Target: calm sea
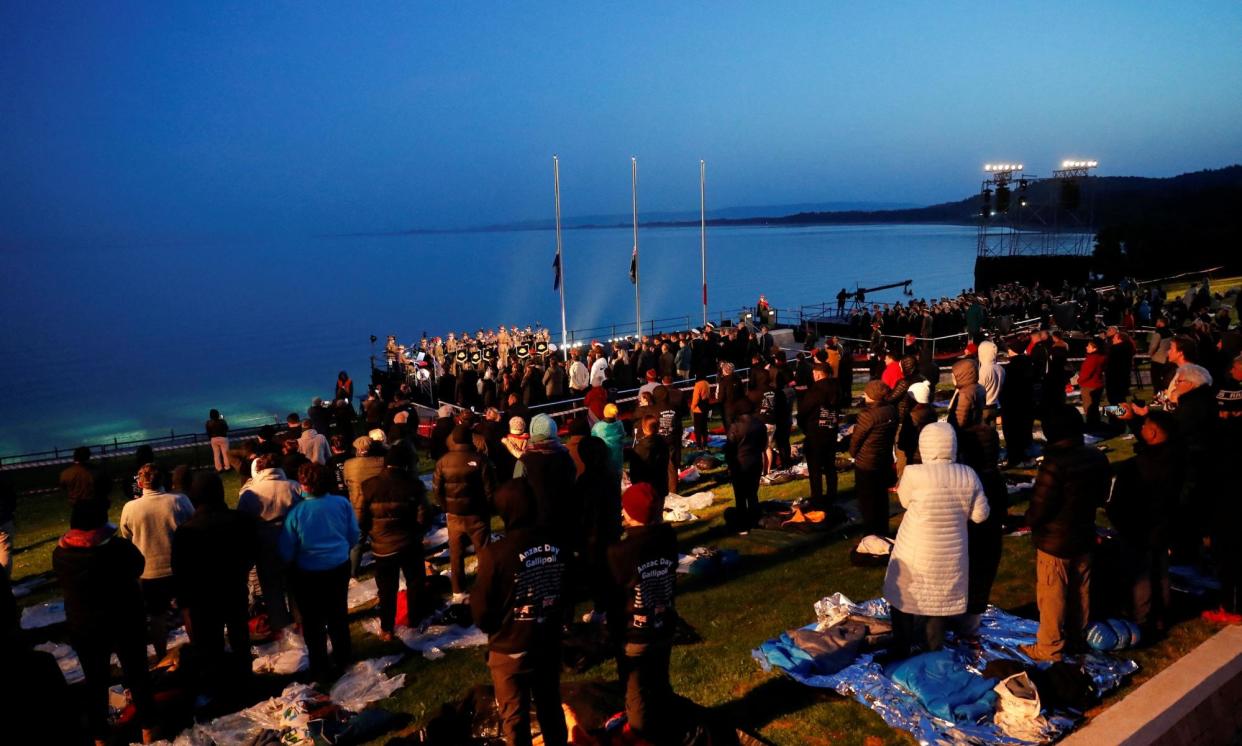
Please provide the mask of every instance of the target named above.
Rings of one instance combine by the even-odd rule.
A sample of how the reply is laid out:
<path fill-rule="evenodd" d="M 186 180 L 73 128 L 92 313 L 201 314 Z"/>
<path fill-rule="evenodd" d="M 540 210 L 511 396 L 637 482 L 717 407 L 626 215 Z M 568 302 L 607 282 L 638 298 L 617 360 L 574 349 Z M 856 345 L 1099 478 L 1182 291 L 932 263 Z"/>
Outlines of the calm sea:
<path fill-rule="evenodd" d="M 404 341 L 455 330 L 541 322 L 559 334 L 559 298 L 552 288 L 554 236 L 547 231 L 377 237 L 318 238 L 212 245 L 145 246 L 140 248 L 10 250 L 2 257 L 6 288 L 0 303 L 0 380 L 6 384 L 0 412 L 0 454 L 200 429 L 210 407 L 219 408 L 234 425 L 251 424 L 306 407 L 313 396 L 329 397 L 338 370 L 348 370 L 361 390 L 366 384 L 371 335 L 397 334 Z M 831 300 L 839 289 L 913 279 L 916 296 L 950 295 L 971 284 L 976 231 L 970 227 L 902 225 L 710 229 L 708 235 L 709 308 L 715 313 L 753 303 L 761 291 L 780 309 Z M 630 323 L 634 319 L 633 288 L 628 278 L 632 241 L 629 229 L 570 230 L 563 233 L 568 325 L 576 329 Z M 698 229 L 641 229 L 642 308 L 645 319 L 686 315 L 701 321 Z"/>

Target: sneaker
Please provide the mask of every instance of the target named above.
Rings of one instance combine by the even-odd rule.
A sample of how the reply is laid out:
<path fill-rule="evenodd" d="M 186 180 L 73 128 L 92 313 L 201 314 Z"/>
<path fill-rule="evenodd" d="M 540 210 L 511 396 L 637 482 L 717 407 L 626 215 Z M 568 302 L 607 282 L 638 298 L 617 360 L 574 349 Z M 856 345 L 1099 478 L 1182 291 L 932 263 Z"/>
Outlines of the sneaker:
<path fill-rule="evenodd" d="M 760 479 L 760 484 L 765 485 L 771 485 L 773 482 L 771 475 L 763 475 Z"/>

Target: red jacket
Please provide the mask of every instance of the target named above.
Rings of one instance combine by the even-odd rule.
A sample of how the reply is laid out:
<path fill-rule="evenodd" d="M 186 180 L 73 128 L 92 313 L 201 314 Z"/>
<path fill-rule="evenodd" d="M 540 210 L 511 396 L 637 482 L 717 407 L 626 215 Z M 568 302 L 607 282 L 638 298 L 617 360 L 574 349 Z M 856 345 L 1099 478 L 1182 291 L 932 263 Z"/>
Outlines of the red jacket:
<path fill-rule="evenodd" d="M 899 362 L 895 361 L 886 367 L 882 374 L 881 380 L 891 389 L 895 387 L 898 381 L 902 380 L 903 374 Z"/>
<path fill-rule="evenodd" d="M 608 402 L 608 396 L 606 391 L 603 386 L 592 386 L 587 392 L 584 398 L 584 404 L 589 410 L 594 417 L 596 421 L 602 420 L 604 416 L 603 410 Z"/>
<path fill-rule="evenodd" d="M 1104 370 L 1107 360 L 1107 355 L 1099 351 L 1095 353 L 1088 353 L 1083 361 L 1079 374 L 1079 389 L 1096 389 L 1104 387 Z"/>

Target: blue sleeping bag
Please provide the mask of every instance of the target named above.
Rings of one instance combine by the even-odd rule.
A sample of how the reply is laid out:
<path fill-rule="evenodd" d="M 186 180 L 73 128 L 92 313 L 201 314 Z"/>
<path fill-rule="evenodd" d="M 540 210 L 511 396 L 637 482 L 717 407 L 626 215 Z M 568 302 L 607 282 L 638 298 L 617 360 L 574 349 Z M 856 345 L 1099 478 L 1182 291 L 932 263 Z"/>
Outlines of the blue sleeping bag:
<path fill-rule="evenodd" d="M 993 689 L 997 682 L 974 674 L 967 670 L 962 662 L 958 661 L 952 651 L 943 650 L 919 655 L 894 664 L 886 670 L 886 675 L 896 683 L 916 696 L 926 709 L 938 718 L 956 723 L 973 723 L 992 714 L 997 696 Z"/>

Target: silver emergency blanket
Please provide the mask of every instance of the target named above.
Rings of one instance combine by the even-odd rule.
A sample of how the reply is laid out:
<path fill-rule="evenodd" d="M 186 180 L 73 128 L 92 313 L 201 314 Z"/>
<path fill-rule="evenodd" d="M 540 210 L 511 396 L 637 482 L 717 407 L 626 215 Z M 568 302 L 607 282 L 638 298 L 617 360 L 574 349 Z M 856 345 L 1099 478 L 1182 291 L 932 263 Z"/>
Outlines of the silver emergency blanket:
<path fill-rule="evenodd" d="M 911 733 L 920 744 L 1000 744 L 1020 746 L 1039 742 L 1022 740 L 1005 734 L 988 716 L 976 723 L 956 724 L 933 716 L 915 696 L 892 681 L 869 652 L 861 655 L 852 664 L 832 675 L 802 674 L 791 670 L 790 662 L 805 654 L 797 651 L 787 633 L 763 644 L 751 653 L 765 671 L 776 669 L 805 685 L 832 689 L 843 695 L 851 697 L 880 715 L 888 725 Z M 990 605 L 981 618 L 979 648 L 956 644 L 951 637 L 946 645 L 966 669 L 978 674 L 993 660 L 1008 659 L 1029 665 L 1033 662 L 1018 649 L 1020 645 L 1034 643 L 1038 623 L 1009 614 Z M 1066 660 L 1079 664 L 1091 680 L 1096 694 L 1101 695 L 1118 687 L 1126 677 L 1138 670 L 1138 663 L 1103 654 L 1090 654 Z M 805 629 L 825 628 L 850 615 L 887 619 L 889 615 L 887 602 L 881 598 L 856 604 L 839 592 L 814 604 L 818 621 Z M 1048 712 L 1045 740 L 1056 740 L 1077 726 L 1079 719 L 1074 713 Z"/>

